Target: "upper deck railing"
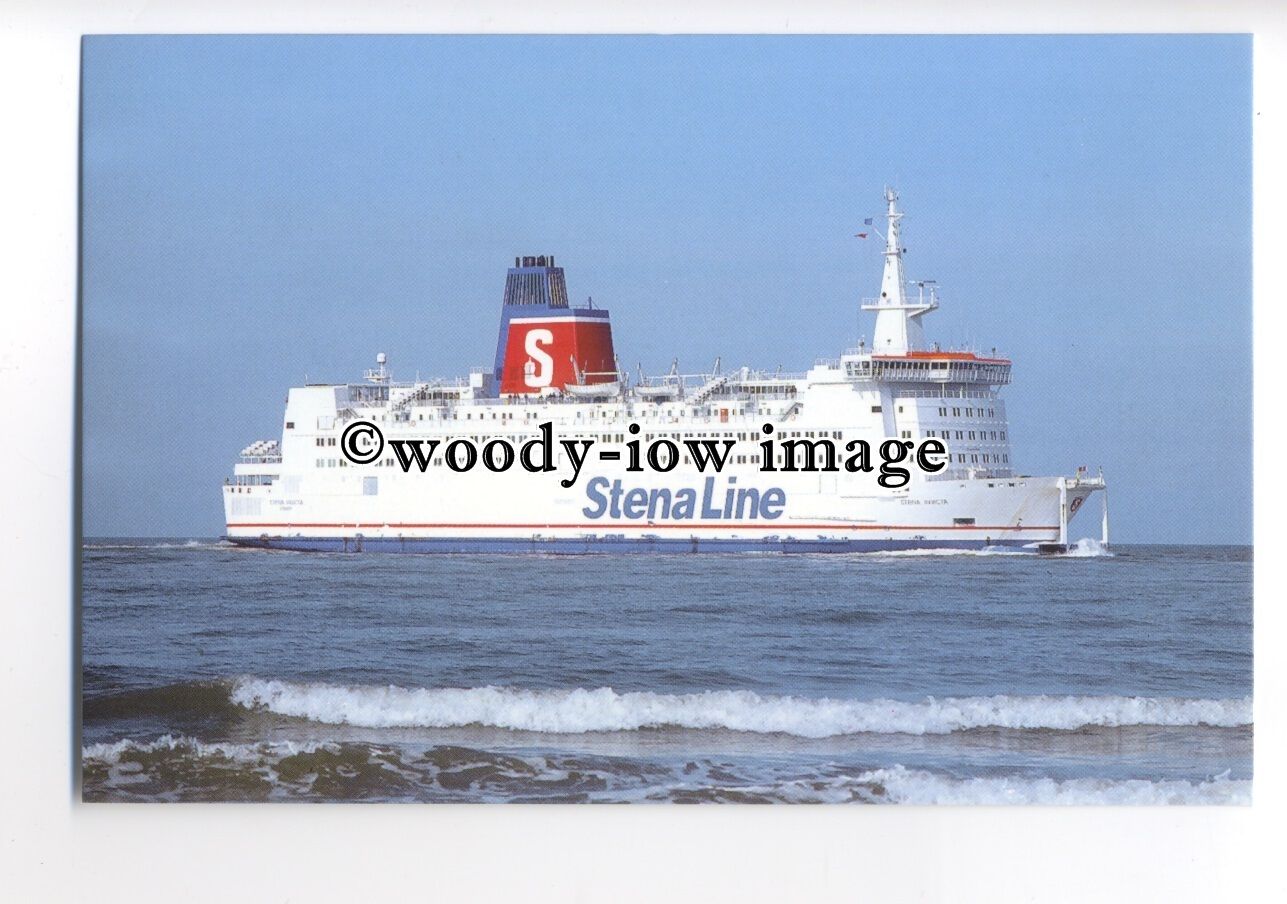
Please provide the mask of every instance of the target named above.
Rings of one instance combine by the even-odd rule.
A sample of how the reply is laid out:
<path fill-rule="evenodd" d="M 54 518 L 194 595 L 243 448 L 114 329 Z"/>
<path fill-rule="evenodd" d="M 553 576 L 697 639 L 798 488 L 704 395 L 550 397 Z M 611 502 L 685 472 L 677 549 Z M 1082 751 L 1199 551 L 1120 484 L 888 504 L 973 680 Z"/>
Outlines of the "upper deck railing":
<path fill-rule="evenodd" d="M 519 406 L 542 405 L 553 401 L 583 405 L 599 405 L 619 403 L 699 407 L 729 400 L 779 400 L 795 398 L 808 374 L 756 371 L 742 368 L 725 373 L 668 374 L 641 379 L 640 385 L 655 389 L 667 386 L 675 391 L 662 395 L 635 393 L 626 374 L 620 374 L 621 390 L 610 397 L 584 397 L 569 393 L 493 397 L 471 394 L 481 387 L 464 377 L 378 384 L 348 384 L 350 407 L 372 407 L 403 411 L 412 408 L 447 408 L 462 404 L 474 406 Z M 899 355 L 875 355 L 862 348 L 846 350 L 841 358 L 816 358 L 813 367 L 836 371 L 850 382 L 932 386 L 937 393 L 948 387 L 998 387 L 1010 383 L 1012 366 L 1007 359 L 980 357 L 972 352 L 929 350 Z"/>
<path fill-rule="evenodd" d="M 872 355 L 870 359 L 848 360 L 844 362 L 847 375 L 859 379 L 869 379 L 876 382 L 903 383 L 962 383 L 998 386 L 1009 384 L 1011 377 L 1010 362 L 999 359 L 965 358 L 932 358 L 883 357 Z"/>

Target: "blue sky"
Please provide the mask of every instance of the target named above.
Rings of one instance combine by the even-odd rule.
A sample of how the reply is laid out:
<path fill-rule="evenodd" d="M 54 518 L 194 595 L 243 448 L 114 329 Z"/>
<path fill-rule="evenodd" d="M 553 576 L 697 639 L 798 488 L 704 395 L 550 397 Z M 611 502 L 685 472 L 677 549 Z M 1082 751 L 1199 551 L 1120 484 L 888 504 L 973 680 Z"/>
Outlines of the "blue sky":
<path fill-rule="evenodd" d="M 1251 542 L 1251 41 L 1247 36 L 1111 37 L 496 37 L 91 37 L 84 44 L 83 168 L 84 524 L 87 535 L 218 535 L 223 528 L 219 488 L 244 444 L 277 435 L 286 388 L 304 381 L 347 381 L 387 351 L 396 377 L 451 375 L 490 361 L 505 269 L 517 254 L 553 253 L 566 268 L 571 298 L 611 308 L 622 364 L 661 372 L 676 355 L 688 371 L 713 362 L 800 370 L 872 331 L 857 299 L 879 289 L 880 243 L 853 238 L 889 182 L 903 195 L 907 274 L 940 281 L 943 307 L 926 321 L 931 340 L 1000 350 L 1015 359 L 1015 383 L 1005 391 L 1017 466 L 1026 473 L 1054 474 L 1102 464 L 1111 481 L 1115 539 L 1124 542 Z M 1089 516 L 1073 533 L 1097 533 Z"/>

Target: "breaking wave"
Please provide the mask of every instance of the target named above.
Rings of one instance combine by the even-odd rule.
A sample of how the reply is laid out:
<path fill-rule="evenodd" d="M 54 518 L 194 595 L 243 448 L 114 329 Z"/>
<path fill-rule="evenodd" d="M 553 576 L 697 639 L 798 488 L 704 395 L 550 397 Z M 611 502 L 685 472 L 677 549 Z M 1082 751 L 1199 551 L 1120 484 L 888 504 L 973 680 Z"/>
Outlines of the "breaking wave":
<path fill-rule="evenodd" d="M 539 802 L 815 803 L 1002 804 L 1077 805 L 1249 804 L 1252 782 L 1222 775 L 1194 781 L 1094 778 L 1060 779 L 1019 775 L 962 778 L 898 765 L 877 769 L 831 763 L 777 769 L 701 759 L 664 763 L 580 754 L 518 754 L 447 745 L 418 748 L 357 743 L 275 741 L 254 743 L 203 742 L 187 736 L 164 735 L 151 742 L 128 739 L 83 749 L 83 793 L 86 800 L 311 800 Z"/>
<path fill-rule="evenodd" d="M 229 699 L 238 706 L 327 724 L 374 728 L 442 728 L 475 726 L 558 734 L 631 731 L 648 728 L 719 729 L 820 738 L 863 733 L 925 735 L 988 728 L 1070 731 L 1090 726 L 1193 726 L 1238 727 L 1252 724 L 1252 699 L 1199 699 L 1108 696 L 1013 696 L 926 698 L 920 701 L 833 699 L 755 694 L 750 691 L 709 691 L 686 694 L 619 692 L 610 689 L 536 690 L 504 687 L 450 688 L 414 688 L 309 684 L 247 678 L 234 682 Z"/>
<path fill-rule="evenodd" d="M 1250 804 L 1251 799 L 1251 781 L 1218 776 L 1206 781 L 1081 778 L 1059 780 L 1042 777 L 995 777 L 953 778 L 926 771 L 895 767 L 873 770 L 855 778 L 882 788 L 889 803 L 952 805 L 993 804 L 1046 805 L 1090 805 Z"/>

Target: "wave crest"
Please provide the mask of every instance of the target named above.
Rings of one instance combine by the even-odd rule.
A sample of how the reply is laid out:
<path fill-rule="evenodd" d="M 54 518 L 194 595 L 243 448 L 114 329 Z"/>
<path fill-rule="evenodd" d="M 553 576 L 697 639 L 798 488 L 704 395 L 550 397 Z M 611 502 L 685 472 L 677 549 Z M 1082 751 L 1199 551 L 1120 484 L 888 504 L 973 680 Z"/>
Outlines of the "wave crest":
<path fill-rule="evenodd" d="M 1196 699 L 1107 696 L 1012 696 L 929 698 L 917 702 L 760 695 L 750 691 L 708 691 L 685 694 L 642 692 L 619 693 L 610 688 L 558 690 L 540 690 L 489 686 L 474 688 L 415 688 L 306 684 L 248 678 L 235 682 L 229 698 L 235 705 L 323 723 L 375 728 L 447 728 L 473 725 L 554 734 L 630 731 L 648 728 L 720 729 L 819 738 L 853 734 L 943 734 L 981 728 L 1072 730 L 1090 726 L 1116 727 L 1145 725 L 1238 727 L 1252 724 L 1251 699 Z"/>
<path fill-rule="evenodd" d="M 897 765 L 890 768 L 876 769 L 857 777 L 856 781 L 869 783 L 882 790 L 890 803 L 947 805 L 998 804 L 1035 805 L 1189 805 L 1196 804 L 1245 805 L 1251 803 L 1251 781 L 1218 776 L 1205 781 L 1086 778 L 1056 779 L 1044 777 L 1022 777 L 1008 776 L 956 778 Z"/>

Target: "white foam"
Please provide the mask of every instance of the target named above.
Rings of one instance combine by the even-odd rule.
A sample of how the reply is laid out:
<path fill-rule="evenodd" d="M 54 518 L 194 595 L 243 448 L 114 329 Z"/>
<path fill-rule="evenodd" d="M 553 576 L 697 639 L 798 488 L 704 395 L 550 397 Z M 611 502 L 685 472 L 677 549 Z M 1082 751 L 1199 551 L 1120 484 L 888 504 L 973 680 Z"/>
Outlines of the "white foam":
<path fill-rule="evenodd" d="M 1097 539 L 1089 538 L 1082 538 L 1069 545 L 1064 555 L 1073 558 L 1100 557 L 1112 557 L 1113 553 Z"/>
<path fill-rule="evenodd" d="M 926 698 L 920 701 L 821 699 L 757 694 L 750 691 L 710 691 L 688 694 L 618 693 L 611 689 L 537 690 L 495 687 L 461 688 L 414 688 L 304 684 L 249 678 L 236 682 L 230 696 L 236 705 L 324 723 L 376 728 L 391 727 L 447 728 L 474 725 L 556 734 L 625 731 L 654 727 L 730 730 L 817 738 L 860 733 L 943 734 L 980 727 L 1071 730 L 1087 726 L 1240 726 L 1252 724 L 1251 699 L 1192 699 L 1109 696 L 1013 696 Z"/>
<path fill-rule="evenodd" d="M 771 778 L 728 783 L 730 776 L 690 775 L 687 769 L 675 769 L 668 780 L 663 776 L 615 775 L 609 770 L 598 772 L 608 786 L 588 793 L 590 799 L 605 801 L 666 801 L 694 792 L 727 792 L 727 799 L 743 799 L 749 795 L 782 802 L 846 803 L 855 802 L 931 805 L 1246 805 L 1251 801 L 1251 781 L 1229 779 L 1227 773 L 1200 781 L 1090 778 L 1057 779 L 1037 776 L 997 776 L 961 778 L 895 765 L 848 774 L 814 777 Z M 207 765 L 237 764 L 259 774 L 279 791 L 275 765 L 288 756 L 322 750 L 339 751 L 339 744 L 319 741 L 282 741 L 242 743 L 203 742 L 191 737 L 167 735 L 150 742 L 129 740 L 83 747 L 84 761 L 104 764 L 110 771 L 106 787 L 118 789 L 145 784 L 157 775 L 154 766 L 136 761 L 130 754 L 173 754 L 179 758 L 206 761 Z M 498 768 L 496 775 L 528 781 L 519 794 L 540 793 L 542 786 L 567 779 L 568 771 L 542 757 L 519 757 L 531 770 Z M 477 790 L 478 800 L 505 800 L 515 789 Z M 467 757 L 452 765 L 452 771 L 463 772 L 480 765 L 496 766 L 484 757 L 474 764 Z M 179 787 L 152 792 L 154 799 L 181 799 Z M 430 765 L 421 776 L 431 791 L 439 765 Z"/>
<path fill-rule="evenodd" d="M 242 763 L 258 763 L 266 757 L 276 758 L 336 747 L 328 742 L 309 741 L 305 742 L 281 741 L 250 743 L 204 742 L 188 736 L 165 734 L 150 743 L 126 739 L 109 744 L 103 743 L 83 746 L 82 759 L 112 764 L 119 763 L 123 755 L 134 753 L 181 752 L 203 759 L 219 757 Z"/>
<path fill-rule="evenodd" d="M 1025 556 L 1031 556 L 1032 552 L 1017 548 L 1009 547 L 990 546 L 979 549 L 930 548 L 924 549 L 891 550 L 856 553 L 852 555 L 868 557 L 897 557 L 901 558 L 932 557 L 949 557 L 962 556 L 969 557 L 1014 555 Z"/>
<path fill-rule="evenodd" d="M 848 781 L 882 786 L 890 803 L 962 805 L 967 804 L 1077 805 L 1099 804 L 1120 805 L 1226 804 L 1246 805 L 1251 802 L 1251 781 L 1229 779 L 1221 775 L 1206 781 L 1164 780 L 1122 780 L 1098 778 L 1080 778 L 1061 780 L 1042 777 L 983 777 L 956 779 L 920 770 L 909 770 L 901 766 L 874 770 L 854 777 Z"/>
<path fill-rule="evenodd" d="M 221 539 L 210 541 L 188 539 L 181 542 L 171 542 L 167 541 L 150 543 L 108 543 L 84 542 L 82 548 L 90 550 L 134 550 L 157 549 L 229 549 L 236 548 L 234 544 L 229 541 Z"/>

